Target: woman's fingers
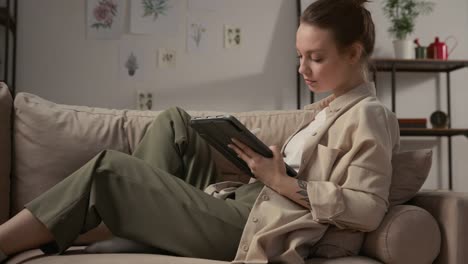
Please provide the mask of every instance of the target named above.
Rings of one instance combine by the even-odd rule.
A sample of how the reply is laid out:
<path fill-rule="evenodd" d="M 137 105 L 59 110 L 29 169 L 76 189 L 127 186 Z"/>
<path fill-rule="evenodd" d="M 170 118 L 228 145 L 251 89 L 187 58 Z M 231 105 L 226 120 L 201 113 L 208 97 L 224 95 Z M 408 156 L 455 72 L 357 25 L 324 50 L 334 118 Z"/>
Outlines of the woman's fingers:
<path fill-rule="evenodd" d="M 241 149 L 237 146 L 233 144 L 228 144 L 228 147 L 234 150 L 239 157 L 245 161 L 248 162 L 249 159 L 250 161 L 250 157 Z"/>
<path fill-rule="evenodd" d="M 231 139 L 235 144 L 240 149 L 246 154 L 250 157 L 252 158 L 258 155 L 260 155 L 251 149 L 251 148 L 240 141 L 234 138 L 231 138 Z"/>
<path fill-rule="evenodd" d="M 229 144 L 228 147 L 229 147 L 235 151 L 241 159 L 245 161 L 249 167 L 252 173 L 255 173 L 253 169 L 253 165 L 254 163 L 253 159 L 249 156 L 241 149 L 237 146 L 232 144 Z"/>

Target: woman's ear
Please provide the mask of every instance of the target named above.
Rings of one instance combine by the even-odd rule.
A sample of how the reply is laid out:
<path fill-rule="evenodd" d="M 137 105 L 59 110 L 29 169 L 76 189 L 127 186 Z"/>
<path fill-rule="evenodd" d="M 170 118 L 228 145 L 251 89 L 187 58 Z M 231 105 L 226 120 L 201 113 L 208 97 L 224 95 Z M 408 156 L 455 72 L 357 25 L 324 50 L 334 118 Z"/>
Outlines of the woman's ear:
<path fill-rule="evenodd" d="M 361 43 L 357 42 L 356 42 L 350 46 L 348 55 L 349 63 L 353 65 L 359 63 L 360 63 L 361 59 L 363 55 L 364 49 Z"/>

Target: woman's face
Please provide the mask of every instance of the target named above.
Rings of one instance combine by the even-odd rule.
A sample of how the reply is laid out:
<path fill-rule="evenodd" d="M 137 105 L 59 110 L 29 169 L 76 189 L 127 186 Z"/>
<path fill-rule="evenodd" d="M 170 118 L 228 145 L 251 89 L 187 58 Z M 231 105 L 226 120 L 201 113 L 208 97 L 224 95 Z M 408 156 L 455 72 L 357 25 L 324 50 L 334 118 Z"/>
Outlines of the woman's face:
<path fill-rule="evenodd" d="M 352 59 L 345 53 L 340 53 L 334 40 L 332 32 L 306 23 L 301 23 L 297 31 L 296 40 L 296 47 L 298 55 L 300 59 L 300 65 L 299 72 L 303 77 L 310 90 L 314 92 L 337 92 L 348 89 L 351 84 L 351 77 L 356 74 L 357 63 L 352 63 Z"/>

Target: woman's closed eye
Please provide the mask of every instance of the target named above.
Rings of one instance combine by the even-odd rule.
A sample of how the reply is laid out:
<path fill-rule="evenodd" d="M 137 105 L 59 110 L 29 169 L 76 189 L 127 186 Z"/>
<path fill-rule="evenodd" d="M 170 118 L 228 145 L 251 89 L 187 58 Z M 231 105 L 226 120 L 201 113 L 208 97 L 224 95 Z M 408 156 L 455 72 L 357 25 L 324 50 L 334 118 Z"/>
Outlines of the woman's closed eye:
<path fill-rule="evenodd" d="M 324 60 L 321 58 L 312 58 L 312 61 L 318 63 L 322 62 Z"/>
<path fill-rule="evenodd" d="M 312 61 L 318 63 L 324 62 L 323 61 L 323 59 L 321 58 L 311 58 Z M 296 57 L 297 59 L 301 59 L 304 57 L 301 55 L 297 55 Z"/>

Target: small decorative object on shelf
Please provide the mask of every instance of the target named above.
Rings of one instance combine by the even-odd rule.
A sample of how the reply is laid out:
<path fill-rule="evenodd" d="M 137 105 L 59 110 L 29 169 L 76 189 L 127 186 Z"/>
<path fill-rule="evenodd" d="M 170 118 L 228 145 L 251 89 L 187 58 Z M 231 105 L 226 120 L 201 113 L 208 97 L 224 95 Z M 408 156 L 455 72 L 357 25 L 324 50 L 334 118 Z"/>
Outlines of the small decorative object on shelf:
<path fill-rule="evenodd" d="M 416 43 L 415 52 L 415 58 L 418 59 L 426 59 L 427 57 L 427 47 L 423 46 L 419 43 L 419 39 L 417 37 L 414 41 L 415 45 Z"/>
<path fill-rule="evenodd" d="M 439 37 L 436 37 L 434 43 L 431 43 L 428 48 L 427 51 L 428 58 L 432 59 L 447 60 L 449 56 L 457 46 L 459 44 L 458 43 L 457 39 L 453 36 L 449 36 L 442 42 L 439 41 Z M 448 47 L 446 43 L 449 39 L 451 39 L 455 41 L 455 42 L 450 50 L 448 50 Z"/>
<path fill-rule="evenodd" d="M 422 0 L 383 0 L 383 9 L 384 13 L 390 21 L 391 25 L 388 31 L 395 39 L 393 42 L 395 51 L 395 57 L 402 59 L 414 59 L 414 43 L 406 38 L 414 31 L 416 17 L 417 18 L 420 14 L 429 14 L 433 9 L 434 3 Z"/>
<path fill-rule="evenodd" d="M 447 114 L 441 111 L 435 111 L 435 112 L 431 114 L 430 119 L 431 125 L 432 123 L 433 128 L 448 128 L 448 118 Z"/>
<path fill-rule="evenodd" d="M 427 128 L 427 119 L 425 118 L 399 118 L 398 120 L 400 129 L 401 128 Z"/>

